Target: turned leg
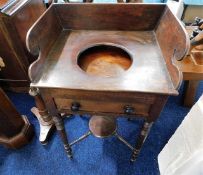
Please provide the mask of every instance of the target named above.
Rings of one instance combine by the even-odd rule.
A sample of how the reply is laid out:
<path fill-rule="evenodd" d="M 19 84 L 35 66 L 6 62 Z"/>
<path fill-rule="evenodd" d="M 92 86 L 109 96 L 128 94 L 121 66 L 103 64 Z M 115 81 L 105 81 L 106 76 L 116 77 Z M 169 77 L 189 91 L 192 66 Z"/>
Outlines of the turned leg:
<path fill-rule="evenodd" d="M 58 133 L 63 143 L 64 147 L 65 150 L 69 158 L 72 158 L 72 151 L 70 145 L 69 145 L 65 129 L 64 123 L 62 117 L 58 112 L 55 104 L 53 99 L 48 92 L 47 93 L 46 91 L 42 93 L 43 99 L 45 99 L 47 110 L 48 108 L 49 113 L 52 117 L 52 121 L 53 121 L 56 127 Z"/>
<path fill-rule="evenodd" d="M 70 145 L 69 145 L 65 129 L 63 120 L 62 119 L 59 115 L 57 115 L 53 117 L 53 120 L 57 129 L 59 135 L 62 141 L 66 152 L 68 157 L 71 158 L 72 158 L 72 151 Z"/>
<path fill-rule="evenodd" d="M 191 107 L 193 106 L 195 98 L 196 92 L 197 86 L 198 88 L 199 81 L 195 80 L 190 80 L 185 82 L 184 97 L 184 106 Z"/>
<path fill-rule="evenodd" d="M 51 131 L 53 130 L 54 126 L 51 116 L 49 115 L 44 102 L 39 92 L 39 89 L 37 88 L 30 88 L 29 94 L 34 97 L 36 105 L 36 107 L 34 107 L 31 109 L 32 113 L 36 116 L 39 122 L 40 126 L 40 133 L 39 140 L 42 144 L 46 144 L 48 139 L 48 137 Z"/>
<path fill-rule="evenodd" d="M 132 162 L 136 160 L 141 149 L 144 143 L 144 142 L 148 135 L 150 130 L 153 123 L 154 122 L 149 122 L 145 121 L 145 122 L 142 129 L 137 141 L 134 149 L 133 152 L 131 159 Z"/>

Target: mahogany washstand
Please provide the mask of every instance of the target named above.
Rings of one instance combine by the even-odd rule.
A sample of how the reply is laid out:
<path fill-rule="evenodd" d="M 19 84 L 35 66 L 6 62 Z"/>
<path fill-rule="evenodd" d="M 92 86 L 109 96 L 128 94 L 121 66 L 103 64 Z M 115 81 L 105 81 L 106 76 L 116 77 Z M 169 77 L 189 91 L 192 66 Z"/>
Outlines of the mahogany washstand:
<path fill-rule="evenodd" d="M 38 60 L 30 66 L 29 73 L 32 82 L 30 92 L 35 97 L 37 108 L 31 109 L 39 118 L 42 131 L 41 137 L 45 140 L 47 135 L 54 123 L 62 140 L 68 156 L 72 158 L 72 153 L 71 146 L 92 134 L 99 137 L 103 137 L 114 135 L 131 149 L 133 153 L 131 160 L 135 160 L 148 134 L 153 122 L 157 119 L 166 102 L 169 95 L 178 95 L 178 88 L 182 79 L 182 74 L 174 64 L 175 59 L 180 61 L 188 51 L 189 47 L 189 39 L 185 30 L 177 19 L 172 13 L 166 4 L 113 4 L 69 3 L 67 4 L 53 4 L 30 29 L 27 36 L 27 46 L 30 52 L 35 55 L 39 55 Z M 90 131 L 72 143 L 68 142 L 61 115 L 62 113 L 75 114 L 89 114 L 92 116 L 89 123 Z M 134 148 L 120 135 L 116 132 L 116 119 L 118 116 L 131 118 L 136 117 L 143 117 L 145 122 Z"/>

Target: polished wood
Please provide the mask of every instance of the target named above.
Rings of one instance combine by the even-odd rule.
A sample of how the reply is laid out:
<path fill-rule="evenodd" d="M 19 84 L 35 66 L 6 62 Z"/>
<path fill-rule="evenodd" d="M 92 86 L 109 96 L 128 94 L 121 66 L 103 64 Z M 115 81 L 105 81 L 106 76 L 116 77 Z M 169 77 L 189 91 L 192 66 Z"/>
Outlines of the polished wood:
<path fill-rule="evenodd" d="M 199 84 L 199 81 L 195 80 L 186 80 L 184 86 L 185 86 L 184 89 L 183 97 L 184 97 L 183 105 L 188 107 L 192 107 L 194 104 L 196 93 L 197 88 Z"/>
<path fill-rule="evenodd" d="M 51 118 L 48 114 L 48 112 L 46 108 L 45 104 L 38 90 L 39 89 L 30 89 L 30 95 L 34 97 L 36 104 L 36 106 L 38 110 L 40 115 L 42 116 L 43 120 L 44 121 L 46 122 L 51 120 Z"/>
<path fill-rule="evenodd" d="M 178 87 L 182 80 L 182 75 L 178 68 L 174 63 L 175 60 L 181 60 L 185 55 L 189 49 L 189 38 L 181 24 L 171 12 L 166 4 L 130 4 L 126 3 L 112 4 L 67 3 L 65 4 L 52 4 L 45 14 L 33 25 L 28 33 L 26 43 L 30 52 L 39 56 L 37 61 L 32 64 L 29 69 L 29 73 L 32 81 L 31 88 L 39 88 L 41 94 L 50 115 L 54 117 L 65 148 L 68 144 L 63 128 L 63 123 L 59 122 L 60 115 L 61 111 L 70 114 L 85 114 L 98 115 L 110 117 L 143 117 L 147 123 L 152 123 L 157 119 L 166 102 L 169 95 L 178 95 Z M 141 136 L 136 147 L 136 154 L 139 152 L 147 136 L 150 127 L 144 126 L 145 135 Z M 120 140 L 124 139 L 119 136 Z"/>
<path fill-rule="evenodd" d="M 201 45 L 197 45 L 191 46 L 191 48 L 189 54 L 181 61 L 176 63 L 180 70 L 183 74 L 183 80 L 185 80 L 185 84 L 183 98 L 183 105 L 188 107 L 192 107 L 193 106 L 196 94 L 197 86 L 198 88 L 199 81 L 203 80 L 203 49 L 196 48 L 202 45 L 200 44 Z M 193 26 L 189 26 L 187 27 L 186 27 L 188 34 L 191 35 L 192 31 L 197 27 Z"/>
<path fill-rule="evenodd" d="M 92 116 L 89 122 L 89 128 L 92 134 L 97 137 L 102 138 L 108 137 L 113 135 L 116 131 L 117 127 L 116 119 L 112 117 L 106 116 Z"/>
<path fill-rule="evenodd" d="M 149 114 L 150 117 L 146 118 L 146 119 L 141 130 L 140 134 L 137 139 L 136 142 L 135 147 L 132 154 L 131 159 L 131 161 L 135 161 L 137 158 L 139 154 L 143 144 L 149 133 L 154 121 L 156 121 L 157 118 L 161 112 L 162 108 L 166 103 L 168 97 L 166 96 L 158 96 L 154 103 L 153 104 L 150 109 Z M 158 106 L 162 106 L 162 107 L 158 107 Z"/>
<path fill-rule="evenodd" d="M 67 136 L 65 129 L 65 126 L 63 121 L 60 115 L 57 110 L 53 99 L 50 95 L 51 94 L 45 94 L 47 95 L 43 94 L 45 95 L 43 96 L 46 102 L 47 108 L 49 112 L 49 113 L 53 118 L 53 122 L 54 122 L 59 135 L 63 144 L 65 150 L 68 157 L 71 158 L 73 157 L 72 152 L 72 150 L 69 144 Z"/>
<path fill-rule="evenodd" d="M 118 115 L 124 115 L 125 113 L 124 107 L 129 105 L 134 108 L 137 109 L 130 115 L 137 116 L 148 116 L 148 112 L 151 106 L 151 104 L 138 103 L 130 102 L 132 103 L 128 102 L 112 101 L 114 100 L 108 101 L 98 101 L 98 99 L 96 100 L 78 99 L 69 99 L 59 98 L 55 98 L 55 102 L 59 111 L 62 112 L 69 111 L 67 112 L 72 112 L 71 109 L 71 104 L 75 102 L 75 101 L 79 103 L 80 103 L 81 106 L 79 110 L 79 113 L 82 114 L 86 113 L 86 112 L 94 114 L 96 111 L 96 113 L 101 115 L 104 114 L 108 115 L 109 114 L 117 116 Z"/>
<path fill-rule="evenodd" d="M 187 53 L 188 53 L 190 45 L 189 38 L 189 37 L 186 33 L 186 31 L 182 25 L 180 25 L 180 21 L 176 20 L 171 20 L 171 19 L 173 15 L 170 9 L 166 9 L 158 26 L 156 32 L 157 39 L 165 60 L 166 61 L 166 65 L 170 74 L 174 87 L 177 88 L 180 86 L 180 79 L 182 79 L 180 72 L 176 66 L 175 63 L 176 60 L 182 60 Z M 176 42 L 175 43 L 172 41 L 176 40 Z"/>
<path fill-rule="evenodd" d="M 199 64 L 195 64 L 195 63 L 192 59 L 190 55 L 188 55 L 185 59 L 180 62 L 177 62 L 177 64 L 182 72 L 183 72 L 183 80 L 185 80 L 185 84 L 183 98 L 183 105 L 188 107 L 192 107 L 193 106 L 196 94 L 197 86 L 198 88 L 199 81 L 203 80 L 203 65 Z M 202 58 L 203 60 L 203 57 L 201 57 Z"/>
<path fill-rule="evenodd" d="M 203 78 L 202 79 L 203 70 L 203 66 L 199 64 L 200 65 L 195 64 L 195 63 L 192 59 L 190 55 L 188 56 L 183 60 L 181 62 L 177 62 L 177 64 L 180 68 L 180 69 L 183 73 L 183 79 L 186 80 L 202 80 Z"/>
<path fill-rule="evenodd" d="M 54 6 L 57 12 L 61 19 L 62 24 L 65 29 L 82 30 L 128 30 L 126 31 L 133 30 L 137 30 L 141 31 L 146 30 L 153 30 L 156 24 L 156 23 L 164 9 L 165 5 L 153 5 L 153 6 L 145 4 L 126 4 L 120 3 L 115 5 L 115 4 L 80 4 L 68 3 L 64 4 L 65 8 L 59 4 L 55 4 Z M 140 13 L 152 13 L 153 10 L 153 15 L 149 18 L 146 16 L 141 16 Z M 126 11 L 129 12 L 128 16 L 124 16 Z M 118 11 L 120 12 L 118 16 Z M 91 19 L 91 23 L 89 22 Z M 99 5 L 99 9 L 98 6 Z"/>
<path fill-rule="evenodd" d="M 32 125 L 29 122 L 26 116 L 21 116 L 9 99 L 0 87 L 0 134 L 0 144 L 2 144 L 10 148 L 16 148 L 16 149 L 21 147 L 28 143 L 32 139 L 34 132 Z"/>
<path fill-rule="evenodd" d="M 132 63 L 132 61 L 130 57 L 127 52 L 120 48 L 115 47 L 111 46 L 102 45 L 89 48 L 85 50 L 79 55 L 78 60 L 78 64 L 81 68 L 83 70 L 87 73 L 91 75 L 103 76 L 106 77 L 116 76 L 123 75 L 121 74 L 130 67 Z"/>
<path fill-rule="evenodd" d="M 138 139 L 137 139 L 135 147 L 132 154 L 131 159 L 132 162 L 136 160 L 138 156 L 142 146 L 149 133 L 153 123 L 151 122 L 144 122 L 142 129 L 139 136 L 138 135 Z"/>
<path fill-rule="evenodd" d="M 40 130 L 39 141 L 44 145 L 48 143 L 48 139 L 50 135 L 51 131 L 53 131 L 54 127 L 53 120 L 52 122 L 52 118 L 49 114 L 43 99 L 42 98 L 40 94 L 39 89 L 35 88 L 30 88 L 29 94 L 30 94 L 35 100 L 36 107 L 32 107 L 31 112 L 38 118 L 40 126 Z"/>
<path fill-rule="evenodd" d="M 41 74 L 41 78 L 36 84 L 32 82 L 32 86 L 41 87 L 49 87 L 50 85 L 53 87 L 63 87 L 71 89 L 78 89 L 79 86 L 82 90 L 111 91 L 127 91 L 150 92 L 169 94 L 176 94 L 178 93 L 174 88 L 167 70 L 164 64 L 164 60 L 158 46 L 153 32 L 145 32 L 103 31 L 85 31 L 81 30 L 81 31 L 63 31 L 55 44 L 54 49 L 49 52 L 49 59 L 50 63 L 43 65 L 43 69 Z M 115 76 L 106 78 L 105 76 L 101 77 L 90 75 L 81 70 L 76 59 L 81 50 L 83 50 L 90 46 L 94 45 L 96 43 L 100 43 L 108 45 L 112 43 L 118 45 L 121 43 L 124 48 L 130 53 L 132 60 L 132 64 L 130 68 L 119 76 Z M 148 81 L 152 74 L 159 81 L 164 82 L 157 85 L 154 81 Z M 68 73 L 71 72 L 78 78 L 72 81 L 72 75 Z M 152 68 L 148 70 L 148 66 L 155 67 L 156 65 L 156 69 Z M 143 69 L 136 69 L 136 67 L 143 66 Z M 151 60 L 151 52 L 155 55 Z M 50 67 L 53 67 L 53 71 L 48 71 Z M 152 50 L 149 52 L 145 52 L 145 49 Z M 148 61 L 147 67 L 143 64 Z M 53 84 L 53 76 L 55 78 Z M 139 80 L 141 76 L 143 80 Z M 121 83 L 125 80 L 125 84 Z M 109 36 L 106 37 L 104 41 L 104 36 Z M 65 69 L 62 68 L 66 65 Z M 57 56 L 58 60 L 55 60 Z"/>
<path fill-rule="evenodd" d="M 61 25 L 60 26 L 60 21 L 57 20 L 57 16 L 55 16 L 54 11 L 55 13 L 54 8 L 49 8 L 45 13 L 45 15 L 43 15 L 43 18 L 39 18 L 41 19 L 36 22 L 40 25 L 35 26 L 37 25 L 32 26 L 28 33 L 26 40 L 26 44 L 29 51 L 34 55 L 39 55 L 37 60 L 32 64 L 33 69 L 29 69 L 29 75 L 32 82 L 36 78 L 37 74 L 43 71 L 43 67 L 45 60 L 46 57 L 49 52 L 50 49 L 53 45 L 60 33 L 63 29 Z M 46 27 L 46 32 L 42 32 L 44 28 L 45 25 Z M 39 47 L 41 51 L 40 54 L 39 54 Z M 40 42 L 35 42 L 38 40 Z M 33 31 L 35 32 L 30 32 Z"/>
<path fill-rule="evenodd" d="M 31 54 L 27 51 L 26 45 L 25 41 L 27 32 L 32 25 L 39 17 L 45 10 L 44 3 L 40 0 L 11 0 L 7 3 L 1 8 L 0 13 L 0 56 L 3 60 L 5 64 L 5 67 L 1 69 L 0 76 L 0 81 L 1 85 L 12 87 L 22 87 L 29 86 L 28 67 L 36 58 Z"/>

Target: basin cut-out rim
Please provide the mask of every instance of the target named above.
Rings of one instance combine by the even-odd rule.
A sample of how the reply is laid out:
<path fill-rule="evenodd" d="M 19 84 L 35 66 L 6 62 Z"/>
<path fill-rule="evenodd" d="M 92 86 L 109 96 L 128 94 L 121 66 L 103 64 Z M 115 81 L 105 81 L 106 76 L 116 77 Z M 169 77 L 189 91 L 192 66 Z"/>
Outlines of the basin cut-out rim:
<path fill-rule="evenodd" d="M 107 77 L 116 77 L 121 76 L 127 72 L 129 70 L 133 63 L 132 55 L 129 53 L 127 49 L 119 45 L 113 44 L 99 43 L 101 44 L 95 44 L 88 47 L 80 51 L 77 57 L 77 64 L 80 69 L 81 70 L 88 75 L 94 76 Z"/>

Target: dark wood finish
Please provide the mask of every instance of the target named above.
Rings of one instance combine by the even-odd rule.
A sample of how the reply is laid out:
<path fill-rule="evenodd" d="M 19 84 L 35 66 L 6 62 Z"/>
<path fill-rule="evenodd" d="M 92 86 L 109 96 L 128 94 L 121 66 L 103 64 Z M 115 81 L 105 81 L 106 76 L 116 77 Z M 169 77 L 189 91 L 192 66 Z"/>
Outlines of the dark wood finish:
<path fill-rule="evenodd" d="M 49 112 L 49 113 L 53 118 L 53 120 L 54 122 L 59 135 L 63 143 L 64 147 L 65 150 L 68 157 L 71 158 L 72 158 L 72 151 L 70 146 L 68 140 L 65 129 L 64 123 L 60 115 L 56 109 L 56 107 L 54 101 L 50 95 L 49 94 L 45 94 L 47 95 L 44 95 L 44 98 L 46 102 L 47 108 Z"/>
<path fill-rule="evenodd" d="M 58 115 L 54 116 L 53 115 L 53 120 L 54 122 L 59 135 L 63 143 L 64 147 L 65 150 L 68 157 L 71 158 L 73 157 L 72 152 L 72 150 L 69 144 L 66 133 L 64 125 L 62 118 Z"/>
<path fill-rule="evenodd" d="M 150 110 L 149 111 L 149 117 L 147 118 L 147 122 L 151 122 L 156 120 L 157 116 L 159 116 L 159 115 L 161 112 L 163 106 L 165 106 L 166 102 L 167 102 L 168 96 L 163 95 L 160 95 L 156 96 L 156 98 L 154 102 L 151 106 Z M 162 107 L 159 108 L 158 106 L 162 106 Z"/>
<path fill-rule="evenodd" d="M 92 134 L 97 137 L 102 138 L 112 136 L 114 134 L 115 134 L 117 127 L 116 119 L 112 117 L 106 116 L 92 116 L 89 122 L 89 128 Z"/>
<path fill-rule="evenodd" d="M 39 113 L 42 117 L 43 121 L 47 122 L 51 120 L 51 119 L 50 115 L 49 115 L 44 102 L 39 92 L 38 93 L 38 89 L 30 89 L 30 95 L 34 97 L 36 104 L 37 110 L 38 108 Z"/>
<path fill-rule="evenodd" d="M 153 32 L 140 32 L 108 31 L 85 31 L 80 31 L 63 31 L 54 45 L 54 50 L 50 50 L 49 56 L 50 64 L 43 65 L 41 77 L 36 86 L 39 87 L 48 87 L 50 83 L 55 87 L 65 87 L 71 89 L 78 89 L 78 87 L 85 90 L 108 91 L 128 91 L 151 92 L 167 94 L 175 94 L 179 93 L 175 90 L 165 67 L 164 62 Z M 126 49 L 130 54 L 133 60 L 131 67 L 120 76 L 104 77 L 92 76 L 81 70 L 77 63 L 77 58 L 81 50 L 83 50 L 97 43 L 106 44 L 108 45 L 112 43 L 119 46 L 120 45 Z M 146 60 L 151 67 L 156 66 L 156 69 L 147 69 L 143 67 L 143 69 L 137 69 L 133 67 L 145 66 L 144 65 Z M 152 75 L 162 82 L 159 86 L 153 81 L 145 81 Z M 154 59 L 151 59 L 151 52 L 145 52 L 145 49 L 151 50 L 154 55 Z M 68 72 L 72 72 L 77 79 L 72 80 L 72 75 Z M 51 66 L 56 71 L 49 71 Z M 66 63 L 66 69 L 63 68 Z M 103 36 L 109 36 L 105 38 L 105 40 Z M 53 77 L 55 77 L 53 85 Z M 139 80 L 141 76 L 143 80 Z M 125 84 L 121 83 L 125 80 Z M 92 86 L 92 82 L 94 82 L 94 86 Z M 55 57 L 59 58 L 57 61 Z M 36 68 L 31 70 L 37 70 Z M 32 86 L 35 86 L 34 82 Z"/>
<path fill-rule="evenodd" d="M 200 43 L 199 45 L 195 46 L 197 45 L 191 46 L 191 48 L 189 53 L 182 61 L 176 62 L 176 63 L 180 70 L 183 74 L 183 79 L 185 82 L 185 84 L 183 96 L 183 105 L 188 107 L 192 107 L 194 103 L 196 92 L 199 82 L 199 81 L 203 80 L 203 48 L 200 47 L 202 46 Z M 187 27 L 186 27 L 188 34 L 191 35 L 192 31 L 197 27 L 193 26 L 189 26 Z M 199 36 L 197 39 L 200 39 Z M 196 39 L 192 39 L 195 40 L 197 40 Z"/>
<path fill-rule="evenodd" d="M 192 107 L 194 103 L 196 92 L 199 82 L 199 81 L 203 80 L 203 65 L 197 64 L 195 64 L 195 63 L 191 57 L 191 55 L 188 55 L 185 59 L 180 62 L 175 63 L 178 65 L 180 69 L 183 73 L 183 80 L 185 80 L 185 89 L 183 99 L 183 105 L 188 107 Z M 202 58 L 203 60 L 203 57 L 201 57 Z"/>
<path fill-rule="evenodd" d="M 6 66 L 1 70 L 0 75 L 0 83 L 5 86 L 9 85 L 9 86 L 13 87 L 18 86 L 20 87 L 29 86 L 28 68 L 31 63 L 36 60 L 36 56 L 31 55 L 27 50 L 25 42 L 27 32 L 32 25 L 39 17 L 45 10 L 44 3 L 40 0 L 11 0 L 3 6 L 0 12 L 0 56 L 3 60 Z"/>
<path fill-rule="evenodd" d="M 31 109 L 32 113 L 38 118 L 40 126 L 40 132 L 39 141 L 44 145 L 48 143 L 48 139 L 51 132 L 54 128 L 54 124 L 53 123 L 52 118 L 48 112 L 48 111 L 45 104 L 43 99 L 42 98 L 40 94 L 39 89 L 35 88 L 30 88 L 29 94 L 33 97 L 34 97 L 36 106 Z"/>
<path fill-rule="evenodd" d="M 94 1 L 92 0 L 83 0 L 83 2 L 88 3 L 90 3 Z"/>
<path fill-rule="evenodd" d="M 199 81 L 195 80 L 186 80 L 184 86 L 185 86 L 184 88 L 183 97 L 184 95 L 183 99 L 184 97 L 183 105 L 188 107 L 192 107 L 194 104 L 196 93 L 197 88 L 199 83 Z M 203 77 L 202 78 L 203 80 Z"/>
<path fill-rule="evenodd" d="M 29 122 L 26 116 L 21 116 L 17 110 L 15 108 L 9 99 L 6 95 L 0 87 L 0 90 L 0 137 L 0 144 L 2 144 L 10 148 L 19 148 L 23 146 L 29 142 L 32 139 L 34 132 L 32 125 Z"/>
<path fill-rule="evenodd" d="M 136 160 L 138 156 L 142 146 L 149 133 L 154 121 L 156 121 L 157 118 L 161 112 L 162 109 L 165 104 L 166 104 L 168 96 L 160 96 L 162 95 L 158 96 L 157 97 L 151 107 L 149 112 L 149 116 L 144 123 L 141 131 L 139 136 L 138 137 L 136 141 L 135 147 L 133 151 L 132 158 L 131 156 L 131 161 L 135 161 Z"/>
<path fill-rule="evenodd" d="M 106 115 L 125 115 L 125 109 L 124 107 L 129 105 L 135 109 L 133 113 L 131 113 L 131 115 L 135 116 L 148 116 L 148 113 L 151 106 L 150 104 L 146 104 L 136 103 L 132 102 L 132 103 L 127 102 L 109 101 L 102 101 L 94 100 L 96 101 L 91 100 L 81 99 L 61 99 L 55 98 L 55 102 L 59 111 L 63 112 L 66 111 L 71 112 L 71 107 L 72 103 L 77 102 L 80 104 L 80 108 L 78 112 L 82 114 L 87 113 L 93 113 L 91 114 L 98 113 L 102 114 L 106 113 Z"/>
<path fill-rule="evenodd" d="M 152 5 L 154 6 L 143 4 L 138 5 L 134 4 L 126 4 L 120 3 L 115 5 L 115 4 L 80 4 L 68 3 L 64 4 L 65 8 L 59 4 L 55 4 L 54 6 L 58 15 L 59 15 L 62 25 L 65 29 L 82 30 L 128 30 L 126 31 L 133 30 L 141 31 L 146 30 L 153 30 L 164 9 L 165 5 Z M 142 16 L 139 14 L 151 14 L 152 10 L 154 14 L 149 17 L 147 16 Z M 129 14 L 125 15 L 127 11 Z"/>
<path fill-rule="evenodd" d="M 150 122 L 145 122 L 139 136 L 138 137 L 137 141 L 136 142 L 135 149 L 134 147 L 133 153 L 131 159 L 132 162 L 136 160 L 138 156 L 142 146 L 149 133 L 153 123 L 152 122 L 148 123 Z"/>
<path fill-rule="evenodd" d="M 38 22 L 39 26 L 32 26 L 32 27 L 28 32 L 26 40 L 26 44 L 29 51 L 34 55 L 39 55 L 38 59 L 30 66 L 34 68 L 29 70 L 30 79 L 34 81 L 34 80 L 39 72 L 43 71 L 43 67 L 44 65 L 45 59 L 50 49 L 53 45 L 57 38 L 60 34 L 63 29 L 61 25 L 60 26 L 60 21 L 57 20 L 57 16 L 55 16 L 54 12 L 54 8 L 49 8 L 45 13 L 44 17 L 39 19 Z M 44 26 L 46 26 L 46 32 L 41 32 L 45 30 Z M 39 49 L 41 50 L 39 54 Z M 35 32 L 30 32 L 33 31 Z"/>
<path fill-rule="evenodd" d="M 186 33 L 186 31 L 182 25 L 181 26 L 180 21 L 176 20 L 172 20 L 170 19 L 174 16 L 173 15 L 170 9 L 166 9 L 155 32 L 156 32 L 157 39 L 162 52 L 165 60 L 166 61 L 166 65 L 170 74 L 174 87 L 177 88 L 180 86 L 180 79 L 182 79 L 182 75 L 178 69 L 178 68 L 175 63 L 176 60 L 182 60 L 184 57 L 189 51 L 190 44 L 189 37 Z"/>
<path fill-rule="evenodd" d="M 61 127 L 64 127 L 60 120 L 59 113 L 64 112 L 72 114 L 79 113 L 79 114 L 88 113 L 94 115 L 98 115 L 116 117 L 120 115 L 128 117 L 144 117 L 147 123 L 151 123 L 156 120 L 165 104 L 169 95 L 178 95 L 177 89 L 182 79 L 181 73 L 174 63 L 174 59 L 181 60 L 189 49 L 189 39 L 185 30 L 173 15 L 165 4 L 127 4 L 123 3 L 115 4 L 88 4 L 68 3 L 66 4 L 53 4 L 48 10 L 37 22 L 30 30 L 27 36 L 27 44 L 28 48 L 33 54 L 40 55 L 39 59 L 31 65 L 29 70 L 32 80 L 31 87 L 39 89 L 50 115 L 55 117 L 55 122 L 62 137 L 64 145 L 68 144 L 64 130 L 61 133 Z M 111 46 L 119 48 L 127 52 L 131 60 L 128 69 L 126 67 L 126 61 L 120 61 L 120 59 L 126 59 L 126 55 L 112 53 L 104 49 L 104 44 L 107 48 Z M 136 148 L 136 152 L 139 152 L 147 136 L 149 125 L 145 124 Z M 106 70 L 109 65 L 115 67 L 116 63 L 118 67 L 114 68 L 116 71 L 122 67 L 123 71 L 118 74 L 105 75 L 101 73 L 102 65 Z M 86 49 L 100 45 L 106 52 L 95 53 L 94 49 L 88 51 L 88 58 L 80 57 Z M 105 62 L 105 64 L 93 64 L 95 60 L 95 56 Z M 86 71 L 90 64 L 93 69 L 89 75 Z M 115 61 L 114 57 L 119 58 Z M 108 55 L 109 59 L 105 59 Z"/>

